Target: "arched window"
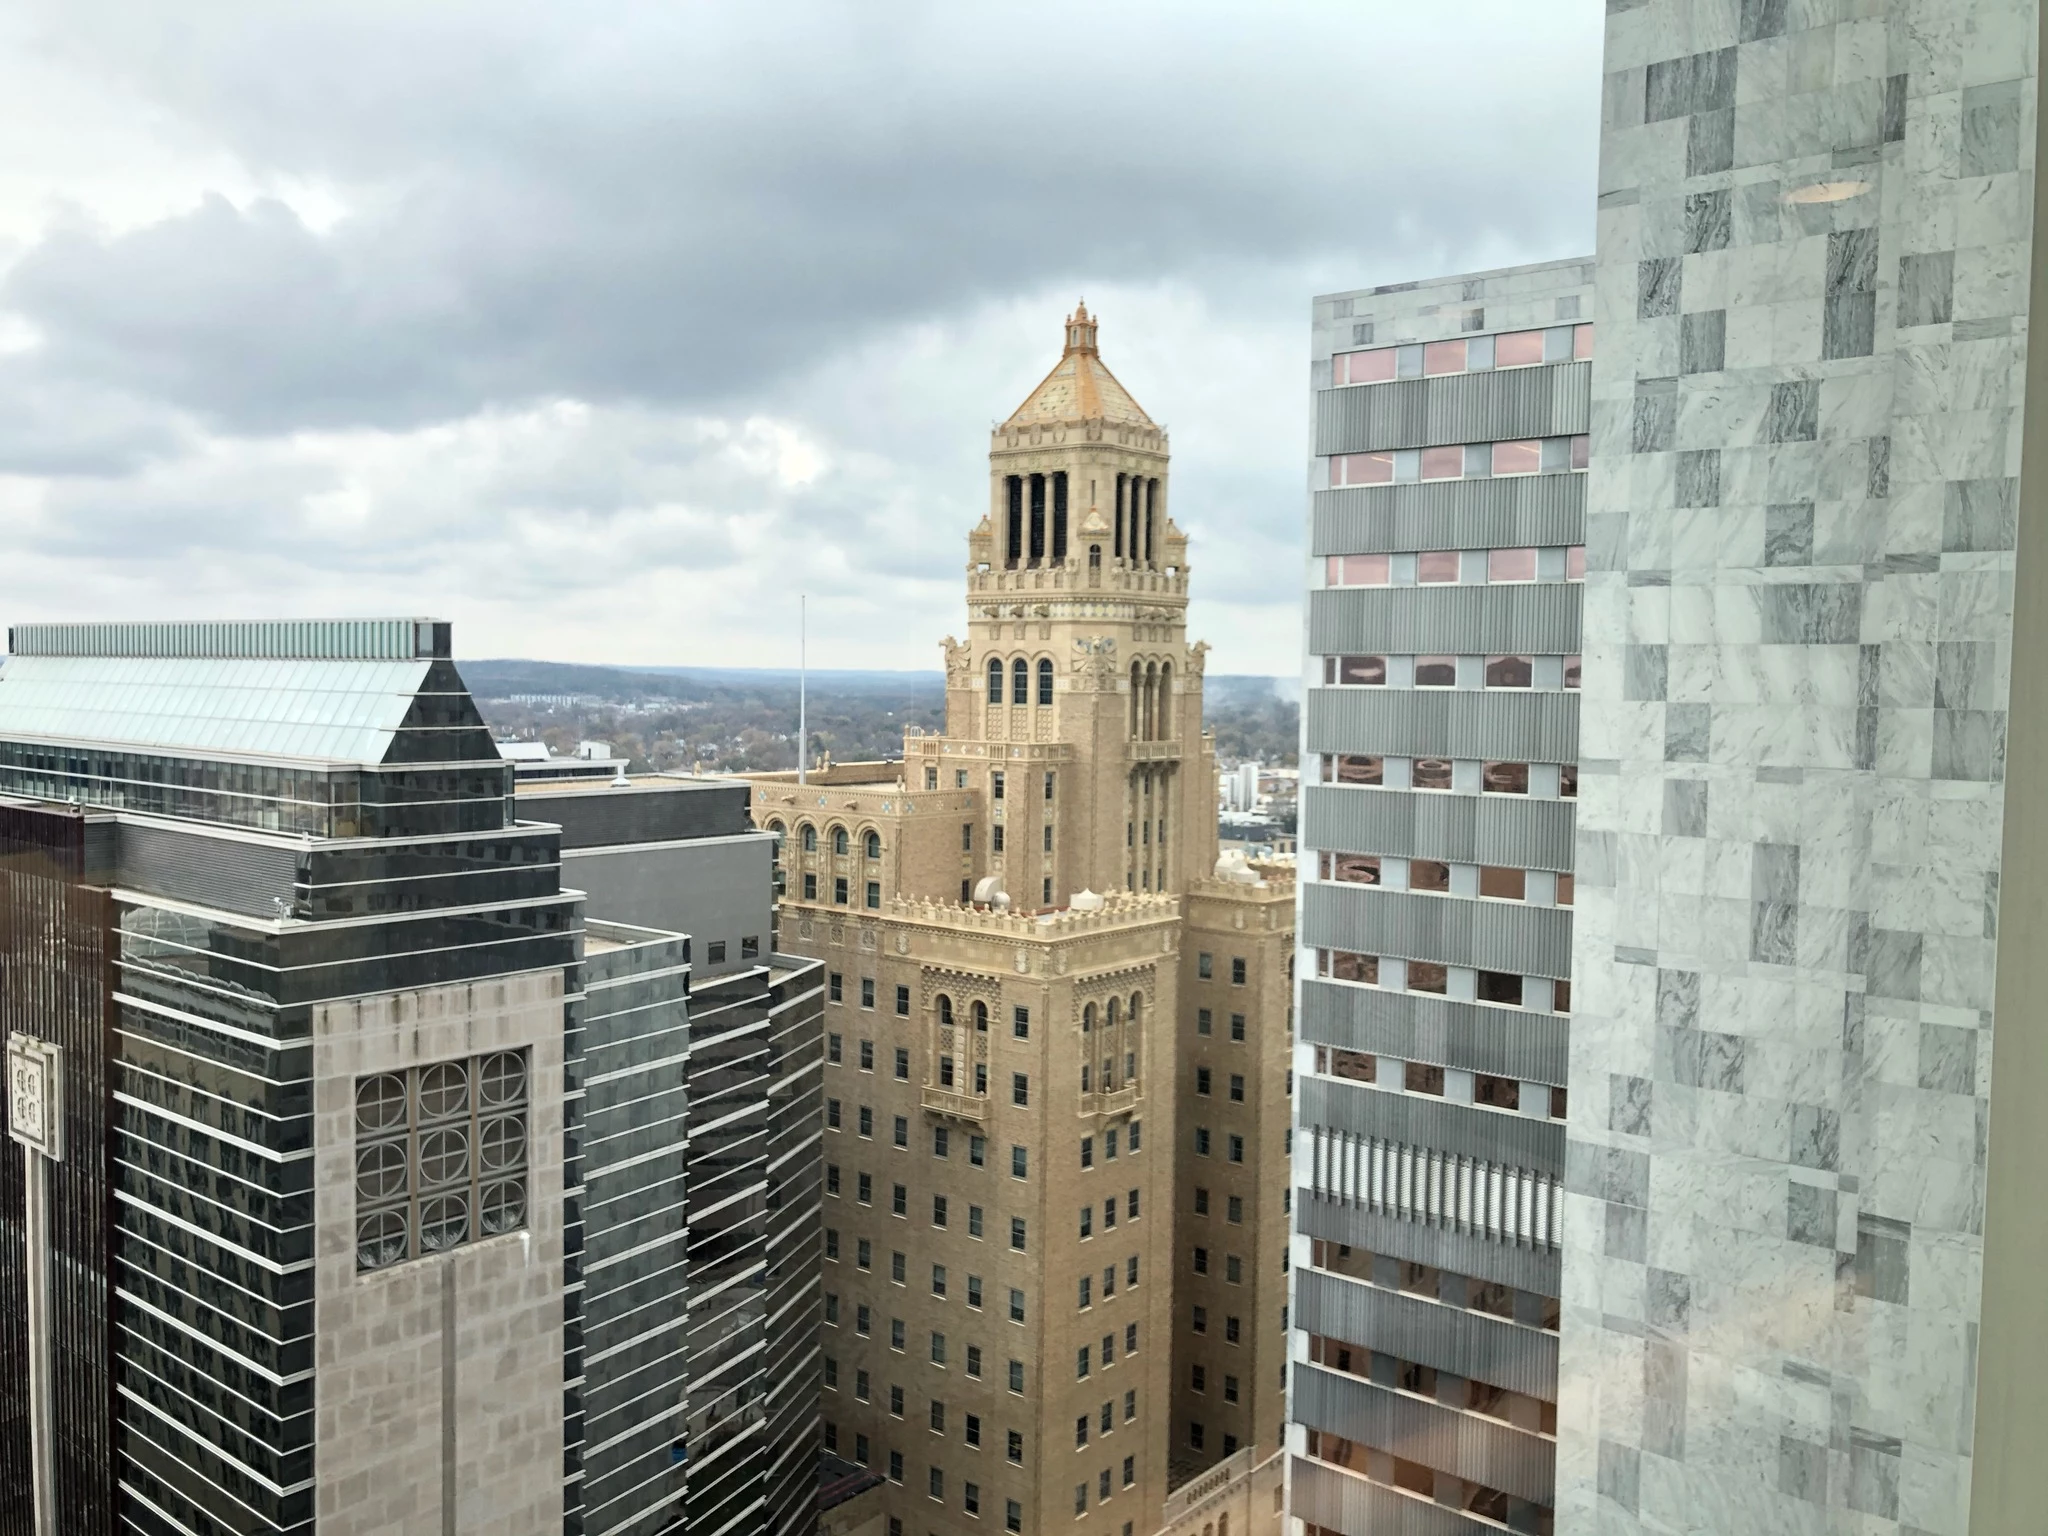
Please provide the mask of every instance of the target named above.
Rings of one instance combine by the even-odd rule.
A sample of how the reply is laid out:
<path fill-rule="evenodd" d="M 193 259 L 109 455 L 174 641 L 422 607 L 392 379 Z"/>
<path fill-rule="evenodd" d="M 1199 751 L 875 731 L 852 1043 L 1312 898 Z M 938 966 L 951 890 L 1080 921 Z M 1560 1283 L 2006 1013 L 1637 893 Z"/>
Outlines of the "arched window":
<path fill-rule="evenodd" d="M 801 833 L 801 844 L 804 851 L 808 853 L 813 853 L 817 851 L 817 835 L 815 827 L 807 823 L 802 826 Z"/>
<path fill-rule="evenodd" d="M 988 1009 L 984 1002 L 977 1000 L 972 1007 L 972 1019 L 975 1032 L 980 1033 L 988 1032 Z"/>
<path fill-rule="evenodd" d="M 1129 1021 L 1134 1027 L 1139 1023 L 1142 1004 L 1142 994 L 1133 992 L 1129 1002 Z"/>
<path fill-rule="evenodd" d="M 833 827 L 832 832 L 832 850 L 835 855 L 845 856 L 849 850 L 849 840 L 847 830 L 843 827 Z"/>
<path fill-rule="evenodd" d="M 942 1026 L 951 1027 L 954 1023 L 954 1014 L 952 1001 L 948 995 L 940 994 L 937 998 L 939 1021 Z"/>
<path fill-rule="evenodd" d="M 1107 1001 L 1106 1008 L 1105 1022 L 1107 1027 L 1113 1027 L 1117 1024 L 1119 1015 L 1118 999 L 1112 998 Z"/>
<path fill-rule="evenodd" d="M 766 824 L 766 829 L 772 836 L 781 837 L 785 831 L 785 825 L 778 820 L 772 820 Z"/>
<path fill-rule="evenodd" d="M 1083 1034 L 1092 1033 L 1095 1017 L 1095 1006 L 1092 1002 L 1084 1006 L 1081 1024 Z"/>
<path fill-rule="evenodd" d="M 1157 688 L 1158 682 L 1157 664 L 1149 664 L 1146 668 L 1144 678 L 1141 726 L 1143 739 L 1153 740 L 1158 738 Z"/>
<path fill-rule="evenodd" d="M 865 836 L 865 857 L 870 860 L 880 859 L 882 847 L 879 833 L 870 830 Z"/>
<path fill-rule="evenodd" d="M 1168 662 L 1161 665 L 1157 693 L 1157 735 L 1160 740 L 1171 739 L 1173 729 L 1172 718 L 1172 665 Z"/>
<path fill-rule="evenodd" d="M 1101 546 L 1098 544 L 1089 546 L 1089 554 L 1088 563 L 1091 571 L 1099 571 L 1101 566 L 1101 557 L 1102 553 Z"/>
<path fill-rule="evenodd" d="M 1029 703 L 1029 664 L 1025 658 L 1018 657 L 1013 662 L 1011 704 L 1016 705 L 1024 705 Z"/>
<path fill-rule="evenodd" d="M 991 657 L 988 663 L 988 676 L 987 703 L 1000 705 L 1003 701 L 1003 664 L 999 658 Z"/>
<path fill-rule="evenodd" d="M 1130 716 L 1129 733 L 1135 740 L 1139 735 L 1141 720 L 1141 706 L 1144 676 L 1142 663 L 1133 660 L 1131 668 L 1130 687 Z"/>
<path fill-rule="evenodd" d="M 1038 683 L 1037 702 L 1039 706 L 1049 706 L 1053 703 L 1054 681 L 1054 669 L 1052 661 L 1048 658 L 1039 660 L 1037 668 Z"/>

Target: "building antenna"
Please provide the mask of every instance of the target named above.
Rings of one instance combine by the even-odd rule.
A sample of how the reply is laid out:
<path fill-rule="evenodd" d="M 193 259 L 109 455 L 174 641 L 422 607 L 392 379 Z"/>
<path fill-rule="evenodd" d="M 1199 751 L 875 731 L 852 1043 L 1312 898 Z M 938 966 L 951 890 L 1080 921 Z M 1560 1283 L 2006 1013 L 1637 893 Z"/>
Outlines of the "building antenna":
<path fill-rule="evenodd" d="M 807 595 L 800 594 L 799 651 L 799 704 L 798 785 L 807 785 Z"/>

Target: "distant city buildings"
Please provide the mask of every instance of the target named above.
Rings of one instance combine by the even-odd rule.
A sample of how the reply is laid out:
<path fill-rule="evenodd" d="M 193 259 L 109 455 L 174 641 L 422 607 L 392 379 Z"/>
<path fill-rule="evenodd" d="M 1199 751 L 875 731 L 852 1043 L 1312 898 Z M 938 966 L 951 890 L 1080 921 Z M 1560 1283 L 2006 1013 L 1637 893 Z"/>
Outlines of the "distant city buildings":
<path fill-rule="evenodd" d="M 1214 747 L 1201 728 L 1205 646 L 1187 640 L 1188 542 L 1170 516 L 1168 440 L 1101 361 L 1095 318 L 1077 309 L 1055 368 L 991 437 L 990 513 L 968 533 L 967 639 L 948 642 L 945 731 L 907 735 L 902 759 L 755 776 L 754 820 L 780 840 L 780 946 L 826 969 L 824 1100 L 825 1442 L 838 1457 L 879 1472 L 886 1532 L 977 1529 L 1147 1536 L 1161 1527 L 1169 1492 L 1218 1462 L 1270 1464 L 1284 1426 L 1286 1182 L 1294 890 L 1292 865 L 1217 861 Z M 1268 1465 L 1260 1530 L 1278 1524 L 1278 1485 Z"/>
<path fill-rule="evenodd" d="M 34 625 L 13 629 L 0 689 L 0 1019 L 22 1071 L 10 1073 L 10 1128 L 37 1146 L 0 1169 L 0 1499 L 8 1529 L 30 1529 L 32 1490 L 46 1498 L 44 1531 L 386 1532 L 403 1529 L 656 1532 L 707 1506 L 733 1531 L 798 1532 L 814 1522 L 817 968 L 764 953 L 770 853 L 731 786 L 663 795 L 563 784 L 533 819 L 454 669 L 447 625 L 403 620 L 326 623 Z M 693 996 L 691 938 L 664 918 L 729 909 L 745 963 L 715 962 Z M 604 881 L 590 902 L 560 879 L 570 856 Z"/>
<path fill-rule="evenodd" d="M 1681 1 L 1608 7 L 1596 259 L 1333 294 L 1315 301 L 1311 504 L 1304 829 L 1289 1505 L 1303 1532 L 2022 1531 L 2041 1525 L 2036 1433 L 2048 1404 L 2048 1318 L 2038 1304 L 2046 1055 L 2032 1040 L 2048 882 L 2042 654 L 2048 549 L 2021 537 L 2042 500 L 2048 355 L 2026 343 L 2043 265 L 2037 243 L 2041 7 L 2007 0 L 1848 12 Z"/>

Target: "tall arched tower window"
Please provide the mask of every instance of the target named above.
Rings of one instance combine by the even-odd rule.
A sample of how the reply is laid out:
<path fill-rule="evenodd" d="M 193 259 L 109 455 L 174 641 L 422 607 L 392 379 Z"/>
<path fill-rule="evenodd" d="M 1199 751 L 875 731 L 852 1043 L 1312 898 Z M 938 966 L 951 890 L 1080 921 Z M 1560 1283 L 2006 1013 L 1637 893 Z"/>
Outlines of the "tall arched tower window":
<path fill-rule="evenodd" d="M 1157 693 L 1157 738 L 1163 740 L 1171 739 L 1174 730 L 1173 723 L 1172 667 L 1170 661 L 1161 664 Z"/>
<path fill-rule="evenodd" d="M 1037 669 L 1038 677 L 1038 688 L 1037 703 L 1041 706 L 1049 706 L 1053 703 L 1054 683 L 1054 669 L 1052 661 L 1047 657 L 1039 661 Z"/>
<path fill-rule="evenodd" d="M 1000 659 L 992 657 L 988 663 L 988 680 L 987 699 L 990 704 L 1001 704 L 1003 700 L 1003 665 Z"/>
<path fill-rule="evenodd" d="M 1016 657 L 1013 662 L 1011 703 L 1015 705 L 1026 705 L 1029 701 L 1029 664 L 1024 657 Z"/>

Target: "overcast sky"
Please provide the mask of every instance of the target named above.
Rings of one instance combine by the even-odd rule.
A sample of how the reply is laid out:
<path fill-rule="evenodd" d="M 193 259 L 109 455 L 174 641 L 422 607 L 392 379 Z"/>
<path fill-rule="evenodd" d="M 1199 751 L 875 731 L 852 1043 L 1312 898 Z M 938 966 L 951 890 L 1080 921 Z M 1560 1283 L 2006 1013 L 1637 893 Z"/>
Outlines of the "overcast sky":
<path fill-rule="evenodd" d="M 572 5 L 363 0 L 244 4 L 15 0 L 0 16 L 0 618 L 430 614 L 454 620 L 458 654 L 646 664 L 792 665 L 795 592 L 810 592 L 814 664 L 934 668 L 939 636 L 961 630 L 964 533 L 985 508 L 987 435 L 1053 364 L 1076 295 L 1100 313 L 1105 360 L 1173 439 L 1176 518 L 1192 533 L 1193 623 L 1221 672 L 1297 671 L 1309 300 L 1313 293 L 1590 251 L 1601 15 L 1598 0 L 864 1 Z"/>

